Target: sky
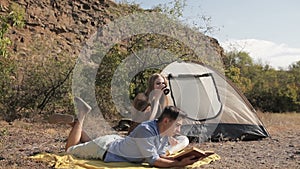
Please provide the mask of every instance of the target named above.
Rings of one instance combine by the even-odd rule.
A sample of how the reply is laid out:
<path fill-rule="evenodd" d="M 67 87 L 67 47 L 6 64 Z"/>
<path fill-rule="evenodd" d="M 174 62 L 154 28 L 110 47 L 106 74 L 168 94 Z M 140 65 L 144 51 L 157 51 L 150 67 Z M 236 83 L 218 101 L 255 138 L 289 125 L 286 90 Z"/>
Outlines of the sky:
<path fill-rule="evenodd" d="M 280 68 L 286 69 L 290 65 L 300 60 L 300 9 L 300 0 L 253 0 L 249 1 L 235 0 L 186 0 L 186 5 L 183 12 L 183 20 L 192 25 L 203 25 L 203 20 L 200 20 L 201 16 L 205 16 L 211 18 L 209 25 L 216 28 L 209 36 L 217 39 L 226 52 L 234 49 L 248 52 L 255 62 L 264 64 L 268 64 L 277 69 Z M 126 2 L 134 2 L 140 4 L 141 7 L 147 9 L 159 4 L 166 4 L 172 0 L 126 0 Z"/>

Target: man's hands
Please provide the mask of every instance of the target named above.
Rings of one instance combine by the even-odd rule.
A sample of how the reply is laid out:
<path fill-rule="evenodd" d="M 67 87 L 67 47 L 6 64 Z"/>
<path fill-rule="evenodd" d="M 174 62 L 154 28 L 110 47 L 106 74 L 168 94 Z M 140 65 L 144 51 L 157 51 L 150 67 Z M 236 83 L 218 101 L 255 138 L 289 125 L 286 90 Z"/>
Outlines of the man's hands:
<path fill-rule="evenodd" d="M 161 157 L 154 162 L 154 166 L 159 167 L 182 167 L 193 164 L 194 163 L 200 159 L 195 159 L 195 156 L 193 156 L 187 157 L 183 159 L 180 161 L 173 159 L 175 158 L 164 156 L 159 156 Z"/>
<path fill-rule="evenodd" d="M 195 156 L 189 156 L 191 157 L 187 157 L 183 159 L 180 161 L 179 160 L 180 166 L 178 167 L 181 167 L 193 164 L 194 163 L 200 159 L 198 159 L 196 158 L 195 160 Z"/>

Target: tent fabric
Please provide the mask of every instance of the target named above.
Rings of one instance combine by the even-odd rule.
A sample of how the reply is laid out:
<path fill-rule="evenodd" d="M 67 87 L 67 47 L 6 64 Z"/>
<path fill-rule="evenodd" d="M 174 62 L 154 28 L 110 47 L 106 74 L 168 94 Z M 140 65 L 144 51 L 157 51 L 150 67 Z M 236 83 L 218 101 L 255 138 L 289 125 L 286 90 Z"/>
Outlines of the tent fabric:
<path fill-rule="evenodd" d="M 213 118 L 218 115 L 222 107 L 217 90 L 214 84 L 214 80 L 211 74 L 203 74 L 198 76 L 196 75 L 180 75 L 176 77 L 169 75 L 169 79 L 170 85 L 172 87 L 172 91 L 178 91 L 171 93 L 172 97 L 172 101 L 174 105 L 180 107 L 184 110 L 188 110 L 189 118 L 200 121 L 208 119 Z M 203 113 L 197 113 L 201 111 Z M 208 106 L 201 106 L 206 105 Z M 201 102 L 201 104 L 198 103 Z"/>
<path fill-rule="evenodd" d="M 205 65 L 191 62 L 177 62 L 177 61 L 170 64 L 163 69 L 161 73 L 169 79 L 170 94 L 168 96 L 169 102 L 180 108 L 188 114 L 188 118 L 181 130 L 183 134 L 195 138 L 200 138 L 197 140 L 212 140 L 229 139 L 252 140 L 264 138 L 270 136 L 258 117 L 255 110 L 243 94 L 223 75 L 217 71 Z"/>

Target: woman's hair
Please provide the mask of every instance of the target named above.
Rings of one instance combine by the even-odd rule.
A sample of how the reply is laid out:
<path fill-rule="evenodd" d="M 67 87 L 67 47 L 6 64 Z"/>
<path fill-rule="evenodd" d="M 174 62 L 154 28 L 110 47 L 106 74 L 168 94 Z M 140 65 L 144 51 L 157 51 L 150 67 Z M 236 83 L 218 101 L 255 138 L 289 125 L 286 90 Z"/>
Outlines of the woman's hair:
<path fill-rule="evenodd" d="M 145 95 L 148 96 L 149 96 L 150 92 L 154 90 L 154 84 L 156 79 L 160 77 L 162 77 L 164 80 L 165 85 L 167 86 L 168 84 L 166 77 L 165 77 L 162 75 L 158 73 L 153 74 L 149 79 L 148 82 L 148 86 L 145 92 Z"/>
<path fill-rule="evenodd" d="M 183 118 L 187 117 L 187 114 L 185 112 L 174 106 L 166 106 L 163 111 L 159 118 L 158 117 L 158 122 L 161 122 L 164 118 L 168 118 L 172 120 L 176 120 L 178 118 Z"/>

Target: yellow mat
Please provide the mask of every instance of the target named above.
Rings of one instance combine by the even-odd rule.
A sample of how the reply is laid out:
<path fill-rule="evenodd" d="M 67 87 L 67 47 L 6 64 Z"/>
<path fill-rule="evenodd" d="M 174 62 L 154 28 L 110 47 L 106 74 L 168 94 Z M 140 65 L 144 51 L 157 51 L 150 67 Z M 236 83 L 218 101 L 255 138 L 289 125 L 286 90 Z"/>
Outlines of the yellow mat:
<path fill-rule="evenodd" d="M 133 168 L 137 169 L 142 168 L 154 168 L 150 166 L 146 163 L 141 164 L 137 164 L 125 162 L 112 162 L 106 163 L 100 160 L 91 160 L 79 159 L 71 155 L 67 155 L 63 154 L 60 155 L 47 153 L 42 153 L 44 154 L 38 154 L 29 158 L 45 162 L 49 164 L 49 166 L 59 169 L 70 169 L 68 168 L 75 169 L 105 169 L 112 168 L 117 169 L 117 168 L 121 169 L 129 168 Z M 198 161 L 192 165 L 187 166 L 184 168 L 194 168 L 198 167 L 202 165 L 211 163 L 212 161 L 219 160 L 220 156 L 216 154 L 213 154 L 199 161 Z"/>

